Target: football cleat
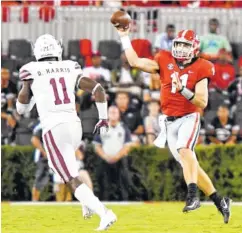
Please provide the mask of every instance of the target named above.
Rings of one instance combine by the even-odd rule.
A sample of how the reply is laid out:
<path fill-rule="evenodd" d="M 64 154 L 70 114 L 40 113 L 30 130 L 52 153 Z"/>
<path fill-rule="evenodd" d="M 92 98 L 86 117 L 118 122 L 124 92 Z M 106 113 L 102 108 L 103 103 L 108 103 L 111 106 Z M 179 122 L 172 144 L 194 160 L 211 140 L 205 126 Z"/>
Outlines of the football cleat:
<path fill-rule="evenodd" d="M 117 221 L 117 217 L 116 216 L 113 212 L 112 210 L 108 210 L 106 213 L 101 219 L 99 227 L 95 230 L 97 231 L 101 231 L 106 230 L 111 226 Z"/>
<path fill-rule="evenodd" d="M 200 206 L 200 202 L 199 198 L 195 197 L 196 198 L 187 198 L 185 207 L 183 208 L 183 212 L 188 212 L 199 208 Z"/>
<path fill-rule="evenodd" d="M 82 206 L 82 212 L 84 220 L 85 220 L 89 219 L 93 216 L 94 212 L 86 206 Z"/>
<path fill-rule="evenodd" d="M 220 205 L 218 208 L 219 212 L 223 215 L 225 225 L 226 224 L 230 221 L 229 220 L 231 215 L 231 211 L 230 209 L 232 200 L 230 198 L 226 197 L 225 197 L 221 200 Z"/>

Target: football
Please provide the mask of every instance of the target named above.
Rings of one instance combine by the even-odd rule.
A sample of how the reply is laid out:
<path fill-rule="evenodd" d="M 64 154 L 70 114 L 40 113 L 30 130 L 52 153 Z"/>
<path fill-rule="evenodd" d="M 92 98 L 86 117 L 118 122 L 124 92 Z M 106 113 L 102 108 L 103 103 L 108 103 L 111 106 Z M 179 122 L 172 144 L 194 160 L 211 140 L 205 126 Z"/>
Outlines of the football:
<path fill-rule="evenodd" d="M 119 11 L 114 12 L 112 15 L 110 20 L 113 25 L 118 28 L 128 29 L 126 28 L 128 28 L 130 23 L 131 23 L 131 18 L 129 14 L 127 12 L 119 10 Z"/>

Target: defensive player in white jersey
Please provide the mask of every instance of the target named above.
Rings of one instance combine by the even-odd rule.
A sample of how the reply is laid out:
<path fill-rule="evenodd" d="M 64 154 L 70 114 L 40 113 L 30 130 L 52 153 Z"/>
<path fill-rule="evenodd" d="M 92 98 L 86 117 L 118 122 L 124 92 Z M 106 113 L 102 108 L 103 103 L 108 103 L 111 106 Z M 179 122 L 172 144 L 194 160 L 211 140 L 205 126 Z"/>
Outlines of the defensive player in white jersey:
<path fill-rule="evenodd" d="M 20 70 L 20 78 L 23 83 L 22 88 L 19 93 L 16 105 L 19 115 L 32 110 L 34 104 L 36 104 L 43 130 L 43 138 L 44 144 L 47 154 L 49 166 L 71 187 L 76 198 L 80 201 L 83 206 L 87 206 L 91 210 L 99 215 L 101 219 L 100 224 L 97 230 L 105 230 L 117 220 L 116 216 L 112 211 L 105 208 L 105 207 L 93 193 L 89 187 L 81 181 L 78 175 L 78 171 L 75 154 L 76 149 L 79 147 L 82 137 L 82 130 L 81 123 L 76 111 L 75 104 L 75 86 L 83 90 L 90 92 L 94 95 L 99 115 L 99 121 L 96 125 L 94 131 L 100 133 L 104 133 L 108 130 L 107 115 L 107 105 L 105 92 L 101 85 L 94 81 L 82 75 L 82 70 L 79 64 L 70 60 L 62 61 L 62 45 L 53 36 L 46 34 L 39 37 L 33 47 L 34 54 L 37 62 L 31 62 L 23 66 Z"/>

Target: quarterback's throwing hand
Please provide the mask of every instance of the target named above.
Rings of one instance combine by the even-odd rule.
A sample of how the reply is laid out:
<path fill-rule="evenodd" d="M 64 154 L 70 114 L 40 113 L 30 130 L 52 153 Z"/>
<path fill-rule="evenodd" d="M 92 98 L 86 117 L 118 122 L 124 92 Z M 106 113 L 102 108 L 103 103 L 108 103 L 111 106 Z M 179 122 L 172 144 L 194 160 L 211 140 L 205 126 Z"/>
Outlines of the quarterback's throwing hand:
<path fill-rule="evenodd" d="M 97 124 L 96 124 L 94 129 L 93 134 L 97 134 L 95 133 L 102 135 L 107 133 L 108 131 L 109 126 L 108 125 L 108 121 L 105 119 L 100 119 Z"/>
<path fill-rule="evenodd" d="M 177 76 L 179 75 L 175 76 L 172 78 L 172 87 L 176 88 L 177 91 L 180 91 L 182 88 L 182 84 L 179 77 Z"/>
<path fill-rule="evenodd" d="M 130 24 L 129 27 L 125 29 L 121 27 L 116 27 L 117 30 L 120 37 L 128 36 L 129 34 L 130 28 Z"/>

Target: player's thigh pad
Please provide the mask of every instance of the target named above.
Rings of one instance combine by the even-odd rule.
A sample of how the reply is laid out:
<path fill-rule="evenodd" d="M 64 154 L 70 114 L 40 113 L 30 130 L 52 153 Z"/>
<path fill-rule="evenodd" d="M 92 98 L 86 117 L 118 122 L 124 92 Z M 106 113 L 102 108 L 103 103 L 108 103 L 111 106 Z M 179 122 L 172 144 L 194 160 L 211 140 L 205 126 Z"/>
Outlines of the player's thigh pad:
<path fill-rule="evenodd" d="M 193 113 L 191 114 L 190 114 L 181 118 L 181 124 L 178 130 L 178 137 L 176 145 L 177 150 L 184 148 L 191 149 L 193 152 L 199 135 L 200 127 L 200 117 L 199 113 Z"/>
<path fill-rule="evenodd" d="M 180 162 L 180 157 L 176 146 L 178 138 L 178 130 L 180 125 L 179 121 L 176 121 L 172 122 L 166 122 L 167 134 L 167 140 L 168 146 L 174 158 L 179 162 Z"/>
<path fill-rule="evenodd" d="M 49 162 L 49 166 L 67 183 L 70 179 L 78 176 L 78 168 L 76 160 L 75 151 L 79 145 L 81 141 L 82 134 L 81 129 L 81 122 L 71 122 L 69 123 L 64 123 L 56 126 L 50 130 L 43 136 L 44 140 L 45 147 L 47 152 Z"/>

